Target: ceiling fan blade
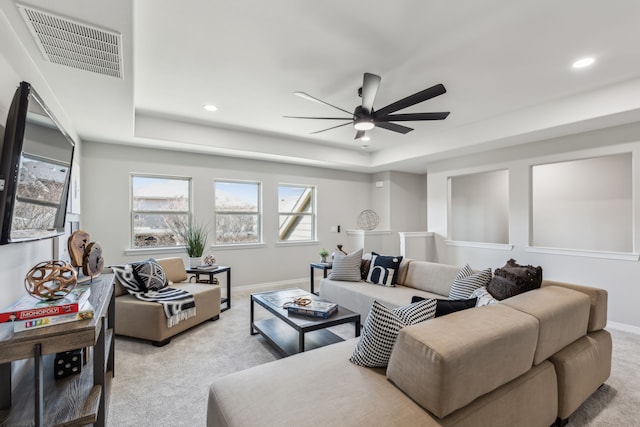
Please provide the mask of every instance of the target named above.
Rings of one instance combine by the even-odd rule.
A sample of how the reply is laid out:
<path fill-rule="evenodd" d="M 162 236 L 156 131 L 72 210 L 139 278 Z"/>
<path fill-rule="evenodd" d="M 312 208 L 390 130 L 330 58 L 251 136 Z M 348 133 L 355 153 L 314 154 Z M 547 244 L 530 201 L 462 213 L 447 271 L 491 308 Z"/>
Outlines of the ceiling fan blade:
<path fill-rule="evenodd" d="M 347 118 L 341 117 L 316 117 L 296 116 L 283 116 L 284 118 L 305 119 L 311 119 L 332 120 L 348 120 L 352 121 L 354 119 L 351 117 Z"/>
<path fill-rule="evenodd" d="M 358 130 L 356 134 L 354 139 L 356 140 L 360 139 L 365 136 L 365 131 L 363 130 Z"/>
<path fill-rule="evenodd" d="M 344 126 L 352 124 L 350 123 L 345 123 L 343 124 L 342 124 L 328 128 L 321 130 L 309 133 L 312 134 L 316 134 L 330 130 Z"/>
<path fill-rule="evenodd" d="M 411 128 L 393 123 L 387 122 L 376 122 L 376 127 L 384 128 L 385 129 L 396 132 L 400 133 L 405 134 L 413 130 L 413 128 Z"/>
<path fill-rule="evenodd" d="M 377 116 L 381 118 L 394 112 L 422 102 L 432 98 L 446 93 L 445 87 L 440 83 L 429 88 L 404 98 L 386 106 L 376 112 Z"/>
<path fill-rule="evenodd" d="M 351 112 L 338 107 L 316 98 L 303 92 L 294 92 L 294 94 L 304 99 L 305 99 L 318 103 L 329 106 L 344 112 L 350 115 L 354 114 Z"/>
<path fill-rule="evenodd" d="M 387 115 L 380 119 L 376 118 L 374 120 L 375 123 L 378 120 L 382 122 L 397 121 L 411 121 L 434 120 L 442 120 L 446 118 L 451 113 L 447 112 L 433 112 L 431 113 L 417 113 L 397 114 Z"/>
<path fill-rule="evenodd" d="M 381 77 L 377 75 L 369 73 L 365 73 L 363 78 L 362 95 L 362 109 L 370 113 L 372 110 L 374 101 L 381 81 Z"/>

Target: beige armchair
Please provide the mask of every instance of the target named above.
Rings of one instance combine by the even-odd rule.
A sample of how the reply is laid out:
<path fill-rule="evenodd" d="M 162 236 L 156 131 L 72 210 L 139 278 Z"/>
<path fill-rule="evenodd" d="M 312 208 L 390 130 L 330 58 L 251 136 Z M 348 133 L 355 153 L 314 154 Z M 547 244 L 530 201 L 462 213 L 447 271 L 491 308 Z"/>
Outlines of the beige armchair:
<path fill-rule="evenodd" d="M 115 334 L 149 340 L 156 346 L 163 346 L 169 343 L 172 337 L 207 320 L 219 320 L 221 299 L 221 291 L 218 285 L 199 283 L 190 283 L 182 258 L 173 257 L 155 260 L 162 266 L 171 287 L 185 290 L 194 295 L 197 315 L 181 321 L 169 329 L 167 325 L 167 319 L 161 305 L 157 303 L 142 301 L 129 294 L 116 278 L 115 283 L 115 309 L 116 313 Z"/>

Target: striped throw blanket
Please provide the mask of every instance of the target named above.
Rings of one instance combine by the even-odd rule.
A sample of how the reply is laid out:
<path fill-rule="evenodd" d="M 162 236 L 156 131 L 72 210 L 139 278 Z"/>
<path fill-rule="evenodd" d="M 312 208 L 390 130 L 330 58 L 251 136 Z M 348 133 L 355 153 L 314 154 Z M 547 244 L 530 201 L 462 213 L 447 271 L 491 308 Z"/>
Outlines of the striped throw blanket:
<path fill-rule="evenodd" d="M 181 321 L 196 315 L 195 299 L 192 294 L 187 291 L 168 287 L 168 282 L 161 266 L 153 258 L 143 262 L 115 266 L 111 266 L 117 279 L 127 291 L 139 300 L 158 303 L 162 305 L 167 319 L 167 326 L 172 327 Z"/>

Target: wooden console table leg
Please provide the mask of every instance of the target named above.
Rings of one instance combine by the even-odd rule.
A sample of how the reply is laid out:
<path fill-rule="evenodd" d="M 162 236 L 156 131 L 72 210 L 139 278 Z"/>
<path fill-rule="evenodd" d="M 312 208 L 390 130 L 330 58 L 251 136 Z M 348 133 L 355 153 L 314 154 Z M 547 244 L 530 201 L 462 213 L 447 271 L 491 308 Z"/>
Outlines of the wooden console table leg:
<path fill-rule="evenodd" d="M 0 387 L 0 409 L 8 409 L 11 405 L 11 393 L 12 389 L 11 378 L 11 362 L 0 364 L 0 384 L 3 384 Z"/>
<path fill-rule="evenodd" d="M 44 390 L 43 377 L 43 367 L 41 349 L 41 345 L 37 343 L 34 347 L 34 379 L 35 401 L 34 422 L 36 427 L 42 427 L 44 424 L 43 418 L 44 406 L 43 394 Z"/>

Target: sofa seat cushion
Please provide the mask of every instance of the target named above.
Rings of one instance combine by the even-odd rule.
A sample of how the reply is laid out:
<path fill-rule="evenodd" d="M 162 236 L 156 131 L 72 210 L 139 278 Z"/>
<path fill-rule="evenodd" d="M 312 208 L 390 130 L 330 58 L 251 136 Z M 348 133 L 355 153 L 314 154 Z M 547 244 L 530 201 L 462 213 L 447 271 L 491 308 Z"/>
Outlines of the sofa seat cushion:
<path fill-rule="evenodd" d="M 320 424 L 326 426 L 361 426 L 372 425 L 372 420 L 377 425 L 438 426 L 427 413 L 387 380 L 383 369 L 360 367 L 348 361 L 358 339 L 351 339 L 346 341 L 258 366 L 214 380 L 209 392 L 207 423 L 209 427 L 247 426 L 276 427 Z"/>
<path fill-rule="evenodd" d="M 532 315 L 539 323 L 539 333 L 538 342 L 533 363 L 538 364 L 563 348 L 586 334 L 589 318 L 590 304 L 588 295 L 570 289 L 554 286 L 548 286 L 533 290 L 504 300 L 500 303 Z"/>
<path fill-rule="evenodd" d="M 173 288 L 186 290 L 194 296 L 196 307 L 196 315 L 181 321 L 172 327 L 167 327 L 167 319 L 161 304 L 150 302 L 142 301 L 131 295 L 123 295 L 115 298 L 115 307 L 116 313 L 115 330 L 116 334 L 154 341 L 162 341 L 205 321 L 219 316 L 220 312 L 221 291 L 219 286 L 215 285 L 191 283 L 174 283 Z"/>
<path fill-rule="evenodd" d="M 334 302 L 361 315 L 361 321 L 365 321 L 375 300 L 389 308 L 394 308 L 410 304 L 413 296 L 421 296 L 425 298 L 446 298 L 446 296 L 430 293 L 399 285 L 392 287 L 380 286 L 365 282 L 352 282 L 338 281 L 327 279 L 322 279 L 320 283 L 320 296 L 324 299 Z"/>
<path fill-rule="evenodd" d="M 566 419 L 594 392 L 609 378 L 611 371 L 612 343 L 611 335 L 605 330 L 600 330 L 588 334 L 551 356 L 550 361 L 554 364 L 557 376 L 559 394 L 558 415 L 561 419 Z"/>
<path fill-rule="evenodd" d="M 479 397 L 509 382 L 531 369 L 538 336 L 538 323 L 533 317 L 501 304 L 460 311 L 415 325 L 406 327 L 400 331 L 387 368 L 387 378 L 425 409 L 442 418 L 463 407 Z"/>

